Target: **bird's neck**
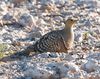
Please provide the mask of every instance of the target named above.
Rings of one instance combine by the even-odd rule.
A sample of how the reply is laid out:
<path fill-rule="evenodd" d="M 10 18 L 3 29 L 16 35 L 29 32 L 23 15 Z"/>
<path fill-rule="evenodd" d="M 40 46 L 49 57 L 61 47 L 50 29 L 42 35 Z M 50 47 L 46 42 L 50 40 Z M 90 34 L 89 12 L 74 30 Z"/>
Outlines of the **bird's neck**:
<path fill-rule="evenodd" d="M 73 28 L 71 27 L 66 27 L 64 28 L 65 32 L 71 33 L 72 31 L 73 33 Z"/>
<path fill-rule="evenodd" d="M 65 28 L 72 28 L 74 24 L 70 23 L 66 23 L 65 26 Z"/>
<path fill-rule="evenodd" d="M 74 36 L 73 27 L 67 28 L 69 27 L 65 28 L 64 29 L 65 38 L 63 39 L 65 39 L 67 44 L 69 44 L 69 47 L 71 47 L 74 40 Z"/>
<path fill-rule="evenodd" d="M 73 25 L 75 25 L 71 23 L 67 23 L 66 22 L 65 27 L 64 29 L 69 32 L 72 31 L 73 31 Z"/>

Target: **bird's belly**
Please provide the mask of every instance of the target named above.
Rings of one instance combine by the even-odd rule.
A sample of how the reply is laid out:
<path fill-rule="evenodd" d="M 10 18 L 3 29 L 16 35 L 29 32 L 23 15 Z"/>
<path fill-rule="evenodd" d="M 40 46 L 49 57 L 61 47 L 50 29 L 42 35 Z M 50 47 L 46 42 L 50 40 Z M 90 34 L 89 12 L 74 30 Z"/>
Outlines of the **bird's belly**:
<path fill-rule="evenodd" d="M 70 38 L 66 40 L 66 47 L 69 49 L 73 47 L 74 37 L 73 35 L 71 38 L 70 36 Z"/>

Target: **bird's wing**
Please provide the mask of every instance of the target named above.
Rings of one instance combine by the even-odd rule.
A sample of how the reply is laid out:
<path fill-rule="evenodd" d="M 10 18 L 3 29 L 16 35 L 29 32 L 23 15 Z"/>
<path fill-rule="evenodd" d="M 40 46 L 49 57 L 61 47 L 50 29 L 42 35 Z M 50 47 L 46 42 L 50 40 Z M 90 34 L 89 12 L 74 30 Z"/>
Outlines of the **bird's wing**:
<path fill-rule="evenodd" d="M 66 47 L 65 46 L 64 40 L 63 40 L 61 35 L 60 35 L 58 31 L 53 31 L 45 35 L 36 43 L 34 47 L 35 47 L 35 50 L 38 50 L 40 52 L 56 52 L 65 50 Z"/>

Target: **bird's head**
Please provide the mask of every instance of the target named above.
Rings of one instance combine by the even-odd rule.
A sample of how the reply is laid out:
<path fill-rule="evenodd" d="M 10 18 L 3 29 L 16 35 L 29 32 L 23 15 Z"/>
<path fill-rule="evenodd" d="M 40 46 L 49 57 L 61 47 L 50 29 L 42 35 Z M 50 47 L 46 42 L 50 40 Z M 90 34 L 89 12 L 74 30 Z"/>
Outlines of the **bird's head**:
<path fill-rule="evenodd" d="M 70 19 L 68 19 L 63 23 L 65 23 L 65 27 L 69 27 L 69 28 L 73 27 L 73 26 L 77 21 L 77 20 L 69 18 Z"/>

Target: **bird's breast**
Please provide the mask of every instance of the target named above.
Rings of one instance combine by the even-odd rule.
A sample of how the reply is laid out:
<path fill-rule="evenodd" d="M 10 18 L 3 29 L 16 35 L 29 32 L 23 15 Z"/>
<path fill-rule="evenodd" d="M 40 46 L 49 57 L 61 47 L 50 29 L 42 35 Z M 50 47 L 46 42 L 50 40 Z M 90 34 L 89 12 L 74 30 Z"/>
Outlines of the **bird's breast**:
<path fill-rule="evenodd" d="M 71 31 L 65 31 L 65 33 L 63 35 L 65 42 L 67 47 L 70 48 L 73 46 L 74 38 L 74 34 L 73 30 L 69 30 Z"/>

